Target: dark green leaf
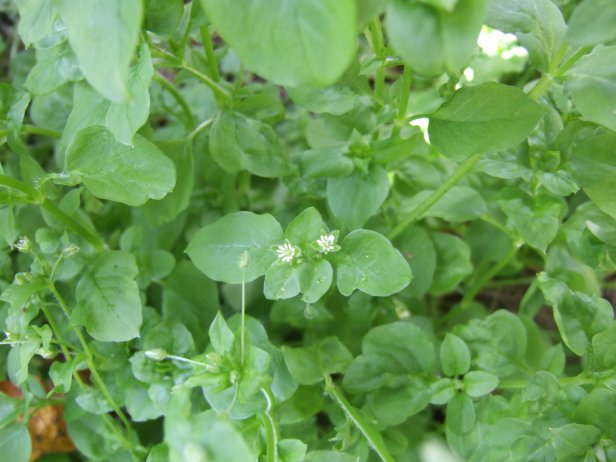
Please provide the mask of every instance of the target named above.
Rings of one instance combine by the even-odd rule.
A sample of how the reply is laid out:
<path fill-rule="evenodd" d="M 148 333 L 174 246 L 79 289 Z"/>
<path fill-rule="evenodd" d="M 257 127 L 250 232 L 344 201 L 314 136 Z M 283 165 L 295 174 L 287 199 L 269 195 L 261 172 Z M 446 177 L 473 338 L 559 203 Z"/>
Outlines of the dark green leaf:
<path fill-rule="evenodd" d="M 528 50 L 533 65 L 543 72 L 548 71 L 553 59 L 561 45 L 567 27 L 559 8 L 550 0 L 489 0 L 486 21 L 487 25 L 505 32 L 516 34 L 522 46 Z"/>
<path fill-rule="evenodd" d="M 356 171 L 347 177 L 330 179 L 327 183 L 327 201 L 334 215 L 344 227 L 352 230 L 363 226 L 370 217 L 376 214 L 388 195 L 390 187 L 386 170 L 379 166 L 372 168 L 367 174 Z M 362 204 L 361 207 L 349 206 L 349 204 Z"/>
<path fill-rule="evenodd" d="M 471 431 L 476 422 L 476 413 L 474 405 L 471 399 L 466 395 L 462 393 L 458 393 L 448 402 L 446 410 L 446 425 L 448 430 L 458 435 L 463 435 Z"/>
<path fill-rule="evenodd" d="M 455 335 L 447 333 L 441 345 L 440 354 L 441 367 L 445 375 L 452 377 L 458 375 L 464 375 L 470 370 L 470 352 L 464 341 Z"/>
<path fill-rule="evenodd" d="M 572 175 L 597 207 L 612 217 L 616 219 L 616 205 L 613 198 L 616 193 L 616 161 L 614 157 L 616 150 L 616 133 L 607 131 L 601 134 L 590 137 L 575 145 L 571 159 Z"/>
<path fill-rule="evenodd" d="M 129 340 L 138 336 L 142 320 L 141 303 L 138 286 L 135 281 L 138 271 L 133 254 L 117 251 L 110 251 L 100 255 L 94 263 L 92 269 L 84 274 L 78 284 L 76 294 L 78 304 L 73 314 L 73 320 L 84 325 L 89 333 L 98 340 L 119 342 Z"/>
<path fill-rule="evenodd" d="M 564 343 L 577 355 L 581 356 L 585 354 L 594 335 L 606 329 L 611 325 L 614 315 L 612 305 L 605 299 L 570 290 L 564 282 L 548 277 L 546 273 L 540 273 L 539 278 L 539 283 L 546 299 L 552 306 L 555 320 Z"/>
<path fill-rule="evenodd" d="M 345 237 L 341 243 L 342 248 L 337 258 L 337 281 L 339 290 L 343 295 L 348 296 L 356 289 L 374 296 L 388 296 L 401 290 L 408 285 L 412 277 L 411 271 L 403 256 L 391 244 L 385 237 L 373 231 L 365 230 L 356 230 Z"/>
<path fill-rule="evenodd" d="M 565 37 L 571 44 L 580 46 L 593 45 L 603 42 L 607 42 L 616 38 L 616 28 L 613 27 L 616 22 L 616 4 L 608 0 L 585 0 L 577 5 L 569 19 L 568 28 Z"/>
<path fill-rule="evenodd" d="M 437 75 L 446 71 L 457 73 L 470 59 L 476 49 L 476 41 L 483 23 L 486 0 L 462 0 L 443 5 L 430 6 L 426 4 L 436 2 L 407 2 L 403 0 L 393 0 L 387 10 L 385 25 L 394 49 L 417 73 L 425 75 Z M 447 9 L 438 9 L 444 5 Z"/>
<path fill-rule="evenodd" d="M 460 88 L 454 96 L 430 116 L 429 134 L 431 143 L 444 154 L 454 160 L 461 161 L 474 154 L 510 149 L 522 142 L 528 136 L 544 114 L 544 109 L 523 92 L 517 88 L 495 83 L 487 83 L 480 85 Z"/>
<path fill-rule="evenodd" d="M 283 176 L 291 172 L 286 147 L 270 125 L 248 118 L 237 112 L 223 111 L 217 116 L 210 130 L 210 151 L 215 161 L 226 171 L 230 173 L 236 173 L 242 170 L 247 170 L 256 175 L 266 177 L 274 177 Z"/>
<path fill-rule="evenodd" d="M 192 239 L 186 251 L 199 270 L 212 279 L 229 283 L 249 282 L 265 274 L 267 270 L 276 259 L 276 253 L 272 250 L 273 245 L 282 244 L 283 238 L 282 230 L 278 222 L 270 215 L 259 215 L 249 212 L 237 212 L 225 216 L 214 223 L 202 228 Z"/>
<path fill-rule="evenodd" d="M 467 276 L 472 273 L 473 267 L 470 257 L 470 250 L 465 241 L 453 235 L 442 233 L 432 233 L 430 237 L 435 247 L 437 254 L 437 263 L 433 281 L 429 292 L 435 294 L 440 294 L 448 292 L 452 290 Z"/>
<path fill-rule="evenodd" d="M 111 0 L 103 4 L 96 0 L 58 0 L 53 4 L 58 7 L 62 21 L 66 25 L 69 41 L 76 55 L 81 69 L 88 82 L 99 92 L 107 98 L 115 102 L 123 102 L 129 98 L 129 84 L 128 79 L 130 63 L 139 37 L 143 12 L 143 3 L 138 0 Z"/>
<path fill-rule="evenodd" d="M 585 120 L 604 125 L 612 130 L 616 130 L 616 115 L 612 109 L 616 103 L 616 72 L 612 65 L 616 57 L 616 46 L 596 48 L 591 54 L 581 57 L 567 72 L 567 86 L 570 90 L 573 101 Z"/>
<path fill-rule="evenodd" d="M 100 126 L 93 126 L 80 131 L 71 144 L 66 155 L 66 168 L 69 173 L 84 183 L 90 192 L 97 197 L 136 206 L 144 204 L 148 199 L 161 199 L 173 189 L 176 179 L 174 163 L 154 145 L 139 135 L 135 135 L 132 146 L 122 144 L 116 141 L 110 131 Z"/>
<path fill-rule="evenodd" d="M 305 84 L 327 85 L 335 82 L 345 70 L 355 53 L 355 3 L 351 0 L 325 0 L 314 2 L 275 0 L 265 3 L 254 0 L 241 0 L 234 2 L 231 7 L 216 0 L 202 0 L 201 4 L 219 33 L 238 55 L 247 68 L 276 83 L 287 86 L 297 86 Z"/>

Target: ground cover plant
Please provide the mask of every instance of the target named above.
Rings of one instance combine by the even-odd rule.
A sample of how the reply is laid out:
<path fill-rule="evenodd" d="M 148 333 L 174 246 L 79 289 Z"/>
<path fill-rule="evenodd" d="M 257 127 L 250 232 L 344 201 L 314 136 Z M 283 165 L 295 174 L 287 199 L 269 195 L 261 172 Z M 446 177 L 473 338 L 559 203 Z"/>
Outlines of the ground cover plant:
<path fill-rule="evenodd" d="M 0 2 L 0 324 L 4 333 L 0 351 L 0 460 L 72 460 L 217 462 L 610 461 L 616 460 L 616 326 L 613 319 L 616 277 L 616 3 L 605 0 L 200 0 L 19 0 Z"/>

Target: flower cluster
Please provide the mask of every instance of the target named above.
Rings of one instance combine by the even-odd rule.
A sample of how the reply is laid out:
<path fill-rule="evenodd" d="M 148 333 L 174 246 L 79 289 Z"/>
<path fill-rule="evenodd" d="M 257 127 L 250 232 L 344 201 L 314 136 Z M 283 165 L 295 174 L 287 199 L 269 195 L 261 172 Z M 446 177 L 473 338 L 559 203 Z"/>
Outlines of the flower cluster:
<path fill-rule="evenodd" d="M 341 248 L 336 243 L 338 232 L 336 231 L 331 233 L 324 231 L 317 240 L 312 243 L 312 247 L 321 254 L 326 254 L 337 251 Z M 293 245 L 288 239 L 283 243 L 275 248 L 278 258 L 281 263 L 291 263 L 302 255 L 301 249 Z"/>

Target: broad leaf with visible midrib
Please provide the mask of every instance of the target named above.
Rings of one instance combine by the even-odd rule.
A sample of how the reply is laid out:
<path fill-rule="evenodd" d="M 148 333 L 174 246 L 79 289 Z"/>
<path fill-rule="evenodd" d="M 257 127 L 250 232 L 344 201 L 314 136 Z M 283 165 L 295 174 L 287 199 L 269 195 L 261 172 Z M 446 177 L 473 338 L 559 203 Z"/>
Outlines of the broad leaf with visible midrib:
<path fill-rule="evenodd" d="M 597 207 L 614 218 L 616 218 L 616 133 L 610 131 L 585 139 L 573 147 L 571 155 L 571 171 L 574 178 Z"/>
<path fill-rule="evenodd" d="M 352 232 L 342 240 L 340 255 L 338 256 L 337 277 L 338 288 L 343 295 L 348 296 L 356 289 L 374 296 L 388 296 L 401 290 L 408 285 L 412 278 L 412 274 L 409 265 L 401 254 L 385 237 L 374 231 L 360 229 Z"/>
<path fill-rule="evenodd" d="M 175 167 L 172 161 L 157 147 L 139 135 L 134 136 L 132 146 L 119 143 L 105 127 L 93 126 L 82 130 L 76 135 L 66 154 L 66 170 L 85 185 L 90 192 L 97 197 L 136 206 L 142 205 L 149 199 L 161 199 L 173 189 L 176 179 Z"/>
<path fill-rule="evenodd" d="M 58 0 L 55 4 L 59 10 L 62 21 L 66 25 L 69 41 L 76 55 L 81 69 L 89 83 L 99 92 L 107 98 L 115 102 L 125 101 L 129 97 L 128 86 L 129 68 L 139 37 L 143 12 L 143 4 L 141 0 L 107 0 L 103 2 L 96 0 Z"/>
<path fill-rule="evenodd" d="M 481 30 L 485 13 L 486 0 L 462 0 L 441 5 L 446 9 L 438 8 L 437 2 L 411 2 L 403 0 L 393 0 L 388 8 L 385 20 L 385 25 L 394 49 L 415 72 L 424 75 L 437 75 L 446 71 L 457 72 L 467 63 L 475 52 L 477 38 Z"/>
<path fill-rule="evenodd" d="M 114 342 L 127 341 L 138 336 L 142 320 L 141 303 L 138 286 L 135 280 L 138 271 L 134 255 L 119 251 L 110 251 L 100 255 L 94 263 L 93 268 L 85 273 L 77 285 L 76 295 L 78 304 L 73 314 L 73 320 L 85 326 L 88 332 L 97 340 Z"/>
<path fill-rule="evenodd" d="M 474 154 L 511 149 L 527 138 L 545 112 L 543 108 L 518 88 L 496 83 L 487 83 L 481 85 L 461 88 L 442 106 L 430 116 L 429 134 L 431 143 L 440 151 L 453 160 L 461 161 Z"/>
<path fill-rule="evenodd" d="M 231 283 L 249 282 L 263 275 L 277 258 L 272 246 L 283 244 L 283 238 L 281 226 L 270 214 L 258 215 L 251 212 L 237 212 L 225 216 L 217 221 L 203 228 L 194 235 L 186 251 L 199 270 L 214 280 Z"/>
<path fill-rule="evenodd" d="M 232 2 L 224 2 L 217 0 L 200 0 L 205 12 L 222 38 L 232 47 L 246 67 L 263 77 L 281 85 L 296 86 L 306 84 L 328 85 L 335 82 L 346 69 L 355 53 L 355 23 L 356 9 L 353 0 L 267 0 L 236 0 Z"/>

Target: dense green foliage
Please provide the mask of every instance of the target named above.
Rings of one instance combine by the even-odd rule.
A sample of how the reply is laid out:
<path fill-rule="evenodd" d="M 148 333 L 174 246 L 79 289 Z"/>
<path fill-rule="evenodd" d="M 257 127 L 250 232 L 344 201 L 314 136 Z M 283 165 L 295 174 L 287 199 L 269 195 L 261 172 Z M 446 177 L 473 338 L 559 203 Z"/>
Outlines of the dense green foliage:
<path fill-rule="evenodd" d="M 616 326 L 613 305 L 616 261 L 616 3 L 607 0 L 219 0 L 0 0 L 2 82 L 0 92 L 0 322 L 5 335 L 0 348 L 0 374 L 22 390 L 20 399 L 0 393 L 0 458 L 27 462 L 32 448 L 27 423 L 34 410 L 60 403 L 77 453 L 46 459 L 163 462 L 409 462 L 457 457 L 469 461 L 616 461 Z"/>

